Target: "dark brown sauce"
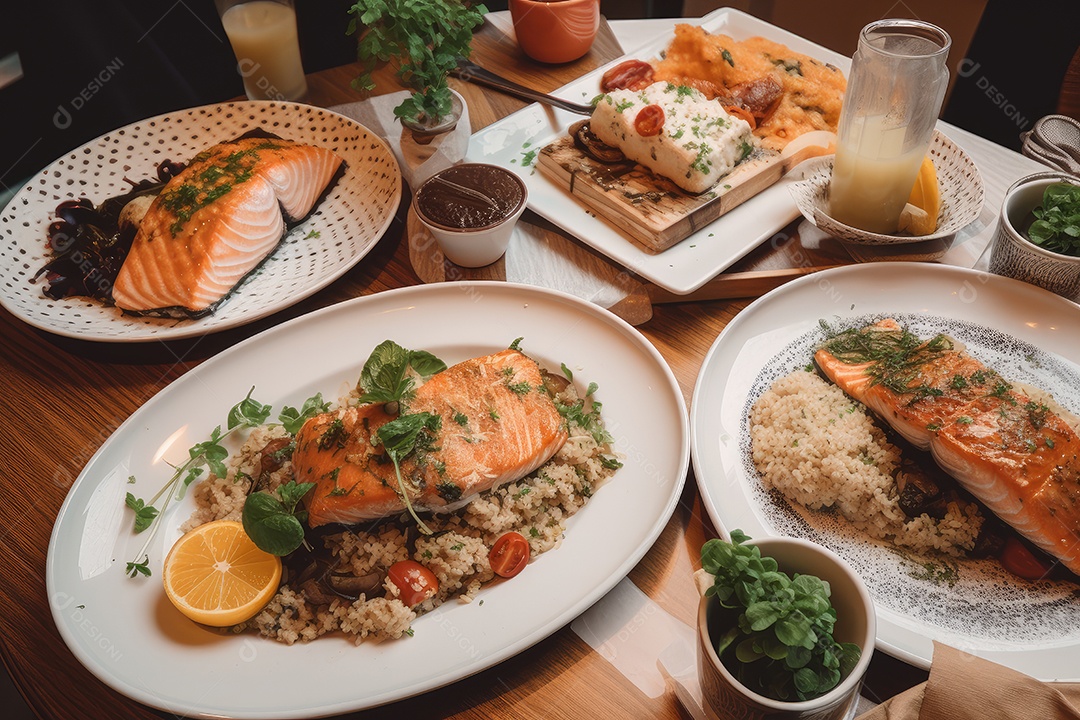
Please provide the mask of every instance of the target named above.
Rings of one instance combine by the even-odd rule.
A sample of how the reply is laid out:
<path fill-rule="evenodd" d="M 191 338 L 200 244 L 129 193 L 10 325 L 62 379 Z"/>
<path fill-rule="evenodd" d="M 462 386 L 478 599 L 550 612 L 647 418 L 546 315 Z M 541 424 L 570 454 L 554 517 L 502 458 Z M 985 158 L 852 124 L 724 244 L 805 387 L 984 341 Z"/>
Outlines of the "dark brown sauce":
<path fill-rule="evenodd" d="M 453 229 L 470 230 L 484 228 L 496 224 L 516 212 L 524 200 L 524 192 L 520 181 L 511 172 L 495 166 L 480 164 L 463 164 L 441 171 L 423 184 L 417 194 L 417 208 L 426 220 L 434 224 Z M 460 189 L 461 187 L 475 191 L 492 202 L 482 199 Z"/>

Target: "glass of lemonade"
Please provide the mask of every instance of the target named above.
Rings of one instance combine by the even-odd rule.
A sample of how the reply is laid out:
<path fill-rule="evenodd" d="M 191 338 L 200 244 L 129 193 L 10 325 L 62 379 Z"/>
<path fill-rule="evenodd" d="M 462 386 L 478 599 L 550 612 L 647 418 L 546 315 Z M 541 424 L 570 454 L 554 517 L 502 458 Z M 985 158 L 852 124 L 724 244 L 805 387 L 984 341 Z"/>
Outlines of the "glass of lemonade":
<path fill-rule="evenodd" d="M 867 231 L 887 234 L 896 233 L 901 213 L 909 197 L 921 164 L 931 142 L 948 81 L 947 57 L 951 42 L 949 35 L 939 27 L 918 20 L 888 19 L 869 24 L 861 32 L 857 51 L 854 56 L 839 122 L 837 148 L 830 188 L 830 215 L 840 222 Z"/>
<path fill-rule="evenodd" d="M 242 77 L 246 95 L 250 100 L 300 100 L 307 94 L 307 85 L 300 54 L 296 16 L 293 0 L 215 0 L 220 17 L 237 59 L 237 68 Z"/>

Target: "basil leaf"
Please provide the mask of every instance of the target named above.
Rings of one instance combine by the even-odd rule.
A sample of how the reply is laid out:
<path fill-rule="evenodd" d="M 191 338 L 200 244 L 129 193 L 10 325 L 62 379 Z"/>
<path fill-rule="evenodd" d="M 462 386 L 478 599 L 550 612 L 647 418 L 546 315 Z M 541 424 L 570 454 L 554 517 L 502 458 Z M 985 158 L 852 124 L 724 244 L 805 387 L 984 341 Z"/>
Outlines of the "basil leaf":
<path fill-rule="evenodd" d="M 361 372 L 360 385 L 363 393 L 358 400 L 362 403 L 398 401 L 412 388 L 412 380 L 406 376 L 410 352 L 390 340 L 386 340 L 377 346 L 367 360 Z"/>
<path fill-rule="evenodd" d="M 304 541 L 304 530 L 299 520 L 289 512 L 279 500 L 265 491 L 259 491 L 247 496 L 242 513 L 242 522 L 245 532 L 259 548 L 274 555 L 285 556 L 297 549 Z"/>
<path fill-rule="evenodd" d="M 419 375 L 425 379 L 447 369 L 447 365 L 437 357 L 430 353 L 425 351 L 410 351 L 408 363 Z"/>
<path fill-rule="evenodd" d="M 394 420 L 384 424 L 377 430 L 377 436 L 391 458 L 400 461 L 415 449 L 418 440 L 422 431 L 437 432 L 441 426 L 441 416 L 426 412 L 402 415 Z"/>
<path fill-rule="evenodd" d="M 281 499 L 281 502 L 288 513 L 293 514 L 298 504 L 308 492 L 316 486 L 316 483 L 297 483 L 294 479 L 278 487 L 278 493 Z"/>

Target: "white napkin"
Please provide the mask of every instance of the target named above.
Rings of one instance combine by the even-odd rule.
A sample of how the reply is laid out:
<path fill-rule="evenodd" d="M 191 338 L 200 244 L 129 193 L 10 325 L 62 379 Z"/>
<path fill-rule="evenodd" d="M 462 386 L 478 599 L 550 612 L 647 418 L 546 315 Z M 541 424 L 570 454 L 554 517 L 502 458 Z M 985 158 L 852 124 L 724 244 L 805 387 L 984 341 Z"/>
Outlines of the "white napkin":
<path fill-rule="evenodd" d="M 464 102 L 462 115 L 454 129 L 437 136 L 429 144 L 419 144 L 414 140 L 411 132 L 403 127 L 393 111 L 410 93 L 402 91 L 395 93 L 377 96 L 362 101 L 334 106 L 329 109 L 357 121 L 387 141 L 400 165 L 403 179 L 414 192 L 424 180 L 439 171 L 462 161 L 467 153 L 471 128 L 467 106 Z"/>

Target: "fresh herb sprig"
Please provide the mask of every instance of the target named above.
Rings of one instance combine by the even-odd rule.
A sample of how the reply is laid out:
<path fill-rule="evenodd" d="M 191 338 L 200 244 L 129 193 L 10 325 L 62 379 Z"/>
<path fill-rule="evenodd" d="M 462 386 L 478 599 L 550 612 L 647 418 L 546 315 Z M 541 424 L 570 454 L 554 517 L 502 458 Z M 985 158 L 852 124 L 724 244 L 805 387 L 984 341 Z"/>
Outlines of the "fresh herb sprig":
<path fill-rule="evenodd" d="M 1033 243 L 1053 252 L 1071 256 L 1080 256 L 1080 185 L 1068 183 L 1055 183 L 1047 186 L 1044 191 L 1042 204 L 1032 211 L 1036 219 L 1027 230 L 1027 236 Z"/>
<path fill-rule="evenodd" d="M 359 402 L 363 404 L 374 403 L 407 402 L 411 397 L 414 382 L 408 371 L 410 367 L 423 379 L 446 369 L 446 364 L 434 355 L 425 351 L 413 351 L 405 349 L 389 339 L 378 345 L 372 352 L 362 370 L 358 388 L 362 391 Z"/>
<path fill-rule="evenodd" d="M 413 394 L 414 381 L 408 370 L 425 379 L 448 368 L 444 362 L 429 352 L 409 350 L 387 339 L 375 348 L 362 369 L 359 385 L 361 403 L 379 402 L 394 406 L 393 411 L 399 413 L 397 418 L 381 426 L 376 434 L 394 465 L 398 484 L 398 491 L 408 511 L 424 534 L 430 534 L 431 530 L 419 517 L 413 506 L 400 469 L 400 464 L 410 453 L 430 445 L 430 440 L 441 428 L 441 417 L 428 412 L 408 413 L 406 407 Z"/>
<path fill-rule="evenodd" d="M 139 575 L 150 576 L 147 549 L 152 541 L 160 524 L 159 520 L 173 500 L 181 499 L 187 487 L 202 474 L 205 467 L 209 467 L 212 473 L 223 478 L 228 473 L 224 463 L 229 453 L 221 443 L 226 438 L 238 431 L 265 423 L 271 412 L 271 406 L 262 404 L 251 398 L 254 386 L 242 401 L 233 406 L 227 417 L 226 429 L 223 433 L 220 425 L 213 430 L 209 440 L 198 443 L 190 448 L 188 460 L 176 469 L 169 481 L 147 502 L 128 493 L 124 503 L 135 511 L 134 531 L 138 534 L 151 527 L 151 532 L 135 558 L 126 564 L 126 574 L 133 578 Z M 159 511 L 154 505 L 163 497 L 165 501 Z"/>
<path fill-rule="evenodd" d="M 758 547 L 744 544 L 749 538 L 738 529 L 731 533 L 732 542 L 715 539 L 705 542 L 701 552 L 703 570 L 715 576 L 714 584 L 705 594 L 716 597 L 722 607 L 728 609 L 732 618 L 729 628 L 720 638 L 713 638 L 717 645 L 717 654 L 739 682 L 754 692 L 782 701 L 796 701 L 816 698 L 836 687 L 858 662 L 860 651 L 856 644 L 835 642 L 832 634 L 837 615 L 830 602 L 830 585 L 815 576 L 796 574 L 793 578 L 780 571 L 774 558 L 762 557 Z"/>
<path fill-rule="evenodd" d="M 147 549 L 155 536 L 159 519 L 172 501 L 182 499 L 186 488 L 208 468 L 216 477 L 226 477 L 227 469 L 224 462 L 229 454 L 222 442 L 231 435 L 242 430 L 265 424 L 273 408 L 251 398 L 254 386 L 242 401 L 232 407 L 227 417 L 225 432 L 218 425 L 211 433 L 210 438 L 191 447 L 188 460 L 176 469 L 169 481 L 147 502 L 128 492 L 124 502 L 135 514 L 133 529 L 137 533 L 153 528 L 135 559 L 127 563 L 126 574 L 130 577 L 151 576 Z M 279 421 L 289 434 L 295 435 L 307 419 L 328 409 L 329 405 L 319 393 L 305 401 L 299 409 L 285 405 L 279 415 Z M 303 493 L 291 505 L 290 513 L 296 515 L 296 505 Z M 154 505 L 163 497 L 165 501 L 160 510 Z"/>
<path fill-rule="evenodd" d="M 346 32 L 351 35 L 362 29 L 357 52 L 363 68 L 361 75 L 352 82 L 355 88 L 368 90 L 375 89 L 372 73 L 379 65 L 393 60 L 398 63 L 397 76 L 414 92 L 395 109 L 395 116 L 418 121 L 425 117 L 438 121 L 451 114 L 452 102 L 447 76 L 457 66 L 458 57 L 470 57 L 473 29 L 482 23 L 487 10 L 482 4 L 457 0 L 359 0 L 350 9 L 351 19 Z"/>
<path fill-rule="evenodd" d="M 416 449 L 430 445 L 430 439 L 439 432 L 441 425 L 441 416 L 427 412 L 421 412 L 403 415 L 379 427 L 377 436 L 384 447 L 394 466 L 400 495 L 408 511 L 423 534 L 432 534 L 431 530 L 418 516 L 413 506 L 400 469 L 400 462 Z"/>

